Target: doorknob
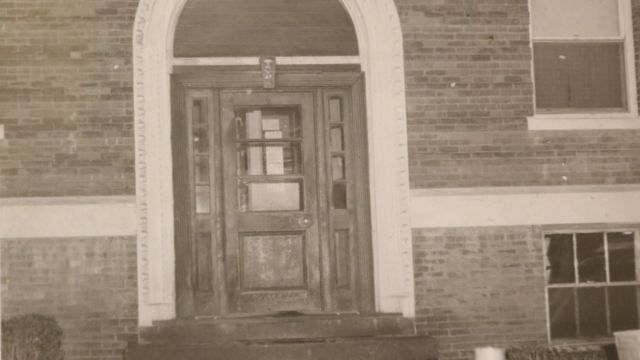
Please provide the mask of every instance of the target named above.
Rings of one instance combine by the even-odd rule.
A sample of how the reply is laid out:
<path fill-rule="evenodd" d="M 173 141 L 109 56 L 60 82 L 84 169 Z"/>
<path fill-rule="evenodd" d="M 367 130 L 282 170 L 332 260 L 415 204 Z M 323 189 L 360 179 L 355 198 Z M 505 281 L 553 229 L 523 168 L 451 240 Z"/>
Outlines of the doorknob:
<path fill-rule="evenodd" d="M 306 214 L 302 214 L 300 215 L 295 215 L 290 218 L 290 220 L 293 226 L 300 228 L 309 228 L 313 223 L 313 219 L 310 215 Z"/>

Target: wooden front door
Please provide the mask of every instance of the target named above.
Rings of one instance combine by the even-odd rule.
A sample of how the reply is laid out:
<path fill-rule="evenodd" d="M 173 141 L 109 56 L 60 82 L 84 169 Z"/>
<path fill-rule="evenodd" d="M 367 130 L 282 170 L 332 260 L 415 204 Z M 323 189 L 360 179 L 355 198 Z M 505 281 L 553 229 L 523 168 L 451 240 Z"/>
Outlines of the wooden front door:
<path fill-rule="evenodd" d="M 286 311 L 311 313 L 342 311 L 373 311 L 366 158 L 366 133 L 361 75 L 357 74 L 281 74 L 278 79 L 283 85 L 273 90 L 262 89 L 259 76 L 251 74 L 182 74 L 174 77 L 173 132 L 174 189 L 176 222 L 176 280 L 178 313 L 181 317 Z"/>
<path fill-rule="evenodd" d="M 312 92 L 267 92 L 221 91 L 223 166 L 224 177 L 226 257 L 224 266 L 230 299 L 229 310 L 236 312 L 266 312 L 282 310 L 321 311 L 319 231 L 318 227 L 316 133 Z"/>

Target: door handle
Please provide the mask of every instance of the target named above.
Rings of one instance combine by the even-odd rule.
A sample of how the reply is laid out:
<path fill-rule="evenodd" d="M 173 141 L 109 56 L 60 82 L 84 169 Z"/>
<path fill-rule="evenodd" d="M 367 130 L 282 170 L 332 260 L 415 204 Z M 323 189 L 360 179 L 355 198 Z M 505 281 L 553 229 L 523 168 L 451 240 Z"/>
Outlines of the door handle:
<path fill-rule="evenodd" d="M 298 228 L 302 228 L 305 229 L 311 227 L 313 224 L 313 218 L 308 214 L 303 214 L 299 215 L 295 215 L 290 218 L 290 221 L 292 225 Z"/>

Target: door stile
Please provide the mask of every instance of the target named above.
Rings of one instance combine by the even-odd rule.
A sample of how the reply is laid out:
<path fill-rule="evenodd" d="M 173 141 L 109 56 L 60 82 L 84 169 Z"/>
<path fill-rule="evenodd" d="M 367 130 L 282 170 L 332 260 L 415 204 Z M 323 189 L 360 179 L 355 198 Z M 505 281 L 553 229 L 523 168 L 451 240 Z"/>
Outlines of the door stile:
<path fill-rule="evenodd" d="M 334 276 L 332 268 L 332 255 L 334 252 L 332 245 L 330 234 L 331 222 L 329 208 L 330 206 L 328 194 L 328 174 L 330 174 L 330 164 L 327 160 L 326 152 L 328 141 L 327 135 L 328 123 L 325 119 L 324 92 L 321 88 L 315 91 L 316 129 L 316 142 L 318 185 L 317 189 L 318 209 L 318 228 L 320 236 L 320 258 L 321 272 L 320 272 L 322 288 L 323 311 L 328 312 L 332 312 L 336 310 L 335 297 L 335 281 L 333 281 Z"/>
<path fill-rule="evenodd" d="M 362 312 L 371 312 L 375 311 L 374 293 L 373 254 L 371 239 L 371 221 L 370 206 L 356 208 L 355 218 L 356 224 L 354 228 L 358 249 L 355 254 L 358 270 L 356 274 L 357 278 L 356 286 L 357 306 Z M 354 143 L 351 159 L 352 163 L 349 167 L 355 170 L 354 184 L 353 189 L 359 204 L 370 204 L 368 166 L 368 140 L 365 134 L 361 140 Z M 351 99 L 352 103 L 350 107 L 353 121 L 351 121 L 350 131 L 353 135 L 358 132 L 368 134 L 367 129 L 366 109 L 364 76 L 361 75 L 351 88 Z"/>
<path fill-rule="evenodd" d="M 185 89 L 172 77 L 172 144 L 173 176 L 175 243 L 176 265 L 175 270 L 176 292 L 176 312 L 179 317 L 188 317 L 192 315 L 194 310 L 193 296 L 194 292 L 192 277 L 193 277 L 193 241 L 191 219 L 192 219 L 191 206 L 192 206 L 190 173 L 189 169 L 188 144 L 189 139 L 187 123 Z"/>

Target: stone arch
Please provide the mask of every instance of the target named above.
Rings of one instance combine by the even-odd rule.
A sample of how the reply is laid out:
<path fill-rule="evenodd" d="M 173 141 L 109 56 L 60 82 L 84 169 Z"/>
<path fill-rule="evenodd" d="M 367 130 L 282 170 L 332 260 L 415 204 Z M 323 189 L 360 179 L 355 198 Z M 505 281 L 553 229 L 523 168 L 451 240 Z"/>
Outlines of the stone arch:
<path fill-rule="evenodd" d="M 413 271 L 409 209 L 409 195 L 403 45 L 399 18 L 393 0 L 340 0 L 351 17 L 357 34 L 361 68 L 365 71 L 367 104 L 372 232 L 376 310 L 383 312 L 401 312 L 406 316 L 414 316 Z M 180 14 L 187 0 L 141 0 L 136 14 L 133 38 L 134 104 L 136 190 L 139 324 L 143 326 L 150 325 L 153 320 L 170 319 L 175 317 L 175 265 L 174 244 L 170 116 L 170 75 L 172 71 L 174 32 Z"/>

